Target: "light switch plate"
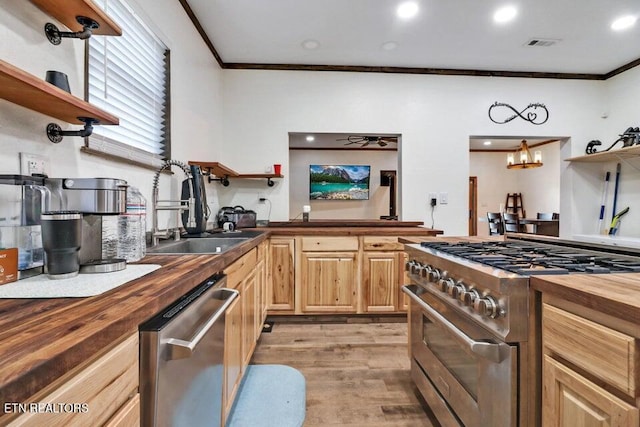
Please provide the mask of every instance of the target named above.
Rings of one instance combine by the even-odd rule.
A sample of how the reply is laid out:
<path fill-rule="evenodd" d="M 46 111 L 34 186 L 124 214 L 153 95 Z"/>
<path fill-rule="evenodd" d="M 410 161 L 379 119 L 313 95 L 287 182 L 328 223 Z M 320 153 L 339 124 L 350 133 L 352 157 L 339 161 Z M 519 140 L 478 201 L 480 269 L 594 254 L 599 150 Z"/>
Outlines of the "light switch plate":
<path fill-rule="evenodd" d="M 441 192 L 439 195 L 439 203 L 442 204 L 448 204 L 448 193 L 446 192 Z"/>

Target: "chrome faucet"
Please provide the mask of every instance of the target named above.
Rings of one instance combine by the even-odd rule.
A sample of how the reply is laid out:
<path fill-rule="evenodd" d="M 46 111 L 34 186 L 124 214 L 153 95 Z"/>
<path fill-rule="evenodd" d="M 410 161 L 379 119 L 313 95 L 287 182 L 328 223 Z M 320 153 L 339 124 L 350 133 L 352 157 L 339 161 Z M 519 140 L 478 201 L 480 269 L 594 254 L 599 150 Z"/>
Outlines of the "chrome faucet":
<path fill-rule="evenodd" d="M 152 199 L 153 217 L 152 242 L 152 246 L 158 245 L 160 238 L 169 239 L 173 231 L 174 240 L 180 240 L 180 212 L 188 210 L 188 222 L 185 227 L 196 227 L 194 188 L 193 177 L 187 165 L 181 162 L 174 160 L 167 160 L 156 172 L 154 177 Z M 173 165 L 180 167 L 187 177 L 189 185 L 189 198 L 185 200 L 158 200 L 158 186 L 160 173 L 165 169 L 169 168 Z M 162 233 L 158 227 L 158 210 L 171 210 L 178 211 L 176 229 L 168 229 Z"/>

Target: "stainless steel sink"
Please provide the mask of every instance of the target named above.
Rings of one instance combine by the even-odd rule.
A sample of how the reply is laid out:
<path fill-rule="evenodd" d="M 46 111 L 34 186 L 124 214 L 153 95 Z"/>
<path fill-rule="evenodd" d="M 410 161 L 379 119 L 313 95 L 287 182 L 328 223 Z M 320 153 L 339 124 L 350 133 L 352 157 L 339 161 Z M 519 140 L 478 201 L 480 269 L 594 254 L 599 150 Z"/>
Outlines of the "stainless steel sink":
<path fill-rule="evenodd" d="M 248 240 L 258 236 L 262 233 L 258 231 L 241 231 L 237 233 L 224 233 L 214 234 L 210 237 L 198 238 L 189 238 L 177 241 L 171 241 L 163 242 L 156 246 L 147 248 L 147 254 L 173 254 L 177 255 L 186 254 L 220 254 L 225 252 Z"/>

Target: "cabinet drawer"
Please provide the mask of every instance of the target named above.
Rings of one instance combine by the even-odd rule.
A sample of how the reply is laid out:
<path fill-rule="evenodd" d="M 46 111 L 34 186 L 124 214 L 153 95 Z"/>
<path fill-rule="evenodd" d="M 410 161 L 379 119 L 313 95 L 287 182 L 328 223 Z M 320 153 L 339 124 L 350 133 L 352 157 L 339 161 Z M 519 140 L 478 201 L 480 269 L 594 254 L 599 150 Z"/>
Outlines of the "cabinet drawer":
<path fill-rule="evenodd" d="M 64 408 L 74 404 L 86 404 L 85 409 L 59 410 L 55 412 L 27 413 L 15 419 L 9 426 L 63 426 L 102 425 L 106 422 L 137 393 L 139 373 L 138 364 L 138 334 L 136 333 L 68 379 L 66 377 L 64 382 L 52 392 L 46 395 L 36 397 L 35 402 L 59 404 Z"/>
<path fill-rule="evenodd" d="M 241 282 L 253 271 L 257 262 L 257 249 L 254 248 L 237 260 L 226 269 L 223 271 L 227 276 L 227 282 L 226 287 L 236 289 Z"/>
<path fill-rule="evenodd" d="M 385 251 L 397 251 L 404 250 L 404 245 L 398 242 L 398 238 L 393 236 L 365 236 L 363 239 L 363 249 L 366 251 L 378 251 L 376 250 Z"/>
<path fill-rule="evenodd" d="M 359 246 L 358 239 L 357 237 L 304 237 L 302 240 L 302 251 L 357 251 Z"/>
<path fill-rule="evenodd" d="M 550 305 L 543 304 L 542 337 L 545 350 L 549 350 L 602 380 L 614 386 L 630 396 L 635 397 L 638 392 L 638 368 L 640 364 L 638 353 L 638 342 L 632 337 Z"/>
<path fill-rule="evenodd" d="M 134 397 L 127 402 L 109 421 L 104 427 L 139 427 L 141 422 L 140 394 L 136 393 Z"/>

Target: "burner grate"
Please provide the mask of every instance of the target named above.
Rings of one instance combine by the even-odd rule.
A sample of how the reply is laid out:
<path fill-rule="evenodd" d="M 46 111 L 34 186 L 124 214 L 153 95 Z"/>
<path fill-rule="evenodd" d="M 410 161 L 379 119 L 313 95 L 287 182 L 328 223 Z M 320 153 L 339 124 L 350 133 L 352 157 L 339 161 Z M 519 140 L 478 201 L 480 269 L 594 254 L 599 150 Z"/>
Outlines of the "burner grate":
<path fill-rule="evenodd" d="M 475 243 L 465 242 L 454 243 L 444 242 L 424 242 L 420 245 L 425 247 L 501 269 L 523 275 L 566 274 L 577 273 L 596 274 L 640 272 L 640 260 L 636 257 L 622 258 L 618 255 L 611 255 L 601 252 L 580 251 L 570 247 L 560 247 L 550 244 L 540 244 L 528 242 L 479 242 Z"/>

